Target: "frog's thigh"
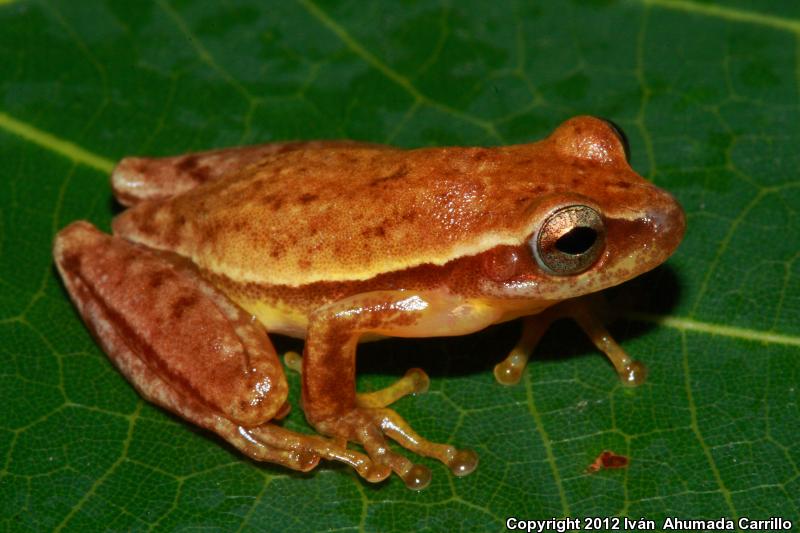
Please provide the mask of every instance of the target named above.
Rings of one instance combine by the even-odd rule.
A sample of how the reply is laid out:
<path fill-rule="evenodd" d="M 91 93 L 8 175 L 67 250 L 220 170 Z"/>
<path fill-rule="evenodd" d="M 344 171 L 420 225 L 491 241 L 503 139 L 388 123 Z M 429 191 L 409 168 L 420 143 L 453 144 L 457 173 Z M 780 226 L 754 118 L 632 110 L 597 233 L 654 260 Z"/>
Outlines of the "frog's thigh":
<path fill-rule="evenodd" d="M 121 160 L 112 173 L 112 189 L 118 201 L 127 206 L 134 205 L 144 200 L 160 200 L 185 192 L 201 184 L 218 179 L 229 173 L 241 169 L 285 148 L 290 143 L 272 143 L 259 145 L 192 153 L 177 156 L 160 158 L 128 157 Z"/>
<path fill-rule="evenodd" d="M 427 470 L 390 451 L 383 435 L 388 436 L 403 446 L 419 454 L 436 458 L 449 466 L 454 473 L 461 475 L 471 472 L 478 462 L 473 452 L 457 450 L 451 446 L 429 442 L 416 434 L 398 414 L 390 409 L 365 407 L 357 401 L 355 390 L 355 350 L 359 337 L 366 332 L 389 336 L 414 337 L 465 334 L 481 329 L 497 319 L 496 312 L 488 307 L 464 301 L 443 291 L 416 292 L 390 291 L 377 291 L 351 297 L 320 309 L 310 318 L 303 362 L 303 403 L 306 417 L 322 432 L 360 442 L 375 461 L 388 465 L 413 488 L 423 488 L 430 475 Z"/>
<path fill-rule="evenodd" d="M 320 456 L 347 462 L 370 480 L 384 479 L 389 469 L 375 469 L 367 458 L 318 437 L 298 435 L 266 422 L 285 411 L 288 386 L 275 353 L 263 329 L 252 323 L 242 310 L 197 275 L 192 267 L 171 255 L 152 251 L 119 238 L 105 235 L 86 222 L 77 222 L 61 231 L 54 242 L 54 257 L 66 287 L 88 326 L 114 363 L 145 398 L 203 427 L 215 432 L 252 457 L 300 470 L 314 468 Z"/>

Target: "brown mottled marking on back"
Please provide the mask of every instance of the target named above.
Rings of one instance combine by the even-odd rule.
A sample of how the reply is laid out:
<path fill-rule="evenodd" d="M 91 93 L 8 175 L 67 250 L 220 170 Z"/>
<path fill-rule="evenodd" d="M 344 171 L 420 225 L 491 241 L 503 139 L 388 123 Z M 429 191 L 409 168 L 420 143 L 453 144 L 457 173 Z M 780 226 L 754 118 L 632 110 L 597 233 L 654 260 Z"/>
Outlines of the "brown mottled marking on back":
<path fill-rule="evenodd" d="M 405 164 L 403 164 L 397 169 L 393 172 L 385 176 L 374 179 L 370 183 L 371 186 L 375 186 L 381 184 L 385 182 L 403 178 L 409 173 L 409 170 Z"/>
<path fill-rule="evenodd" d="M 160 229 L 156 223 L 155 218 L 155 213 L 157 209 L 156 205 L 149 203 L 141 205 L 132 215 L 137 225 L 139 232 L 146 236 L 155 236 L 159 233 Z"/>
<path fill-rule="evenodd" d="M 478 161 L 484 160 L 490 157 L 492 153 L 488 149 L 480 148 L 474 148 L 470 155 L 473 160 Z"/>
<path fill-rule="evenodd" d="M 319 198 L 319 196 L 315 194 L 305 193 L 298 197 L 298 201 L 302 204 L 307 204 Z"/>
<path fill-rule="evenodd" d="M 177 170 L 183 172 L 190 172 L 198 166 L 198 155 L 188 155 L 179 161 L 176 166 Z"/>
<path fill-rule="evenodd" d="M 280 147 L 274 153 L 280 154 L 299 149 L 307 143 L 300 141 L 289 141 L 291 142 L 282 143 Z"/>
<path fill-rule="evenodd" d="M 202 166 L 195 169 L 191 171 L 190 175 L 199 183 L 203 183 L 207 181 L 212 178 L 212 173 L 210 167 L 206 166 Z"/>
<path fill-rule="evenodd" d="M 271 193 L 264 195 L 260 200 L 271 209 L 276 211 L 281 209 L 285 200 L 284 199 L 284 195 L 280 193 Z"/>
<path fill-rule="evenodd" d="M 204 160 L 197 154 L 193 154 L 187 156 L 180 160 L 176 166 L 178 172 L 187 174 L 198 183 L 203 183 L 211 179 L 214 175 L 214 173 L 209 165 L 200 163 Z"/>

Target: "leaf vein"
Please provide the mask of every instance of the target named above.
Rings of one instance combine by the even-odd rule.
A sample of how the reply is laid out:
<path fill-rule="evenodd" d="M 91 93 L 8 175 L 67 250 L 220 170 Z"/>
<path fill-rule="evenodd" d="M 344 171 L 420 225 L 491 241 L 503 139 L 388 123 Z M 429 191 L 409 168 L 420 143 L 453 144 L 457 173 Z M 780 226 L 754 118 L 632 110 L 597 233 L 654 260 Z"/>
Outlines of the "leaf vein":
<path fill-rule="evenodd" d="M 734 8 L 708 4 L 702 4 L 685 0 L 641 0 L 644 4 L 679 11 L 732 21 L 742 22 L 790 32 L 800 35 L 800 20 L 779 17 L 762 13 Z"/>
<path fill-rule="evenodd" d="M 4 112 L 0 112 L 0 129 L 67 158 L 73 161 L 90 167 L 105 173 L 109 173 L 113 170 L 114 164 L 111 160 L 91 152 L 69 141 L 60 138 L 27 123 L 14 118 Z"/>
<path fill-rule="evenodd" d="M 682 332 L 681 339 L 682 361 L 685 391 L 688 403 L 690 418 L 690 426 L 706 458 L 713 477 L 720 488 L 721 493 L 735 521 L 738 522 L 738 513 L 732 501 L 731 493 L 722 477 L 712 452 L 705 440 L 698 421 L 697 408 L 694 399 L 691 381 L 691 376 L 686 343 L 686 335 Z"/>
<path fill-rule="evenodd" d="M 676 317 L 646 313 L 636 312 L 624 314 L 625 318 L 652 323 L 672 328 L 684 332 L 689 331 L 739 339 L 767 344 L 774 344 L 800 347 L 800 336 L 789 335 L 778 333 L 724 325 L 699 321 L 689 318 Z"/>
<path fill-rule="evenodd" d="M 419 91 L 415 85 L 406 77 L 395 70 L 369 51 L 359 42 L 342 26 L 310 0 L 297 0 L 306 10 L 314 18 L 338 37 L 345 45 L 349 49 L 368 64 L 407 92 L 414 100 L 428 106 L 480 127 L 496 140 L 502 142 L 506 142 L 492 122 L 478 118 L 470 114 L 434 100 Z"/>
<path fill-rule="evenodd" d="M 190 43 L 195 52 L 202 62 L 206 64 L 214 70 L 252 106 L 256 98 L 251 94 L 247 88 L 243 85 L 215 60 L 196 35 L 195 36 L 180 14 L 173 9 L 165 0 L 158 0 L 157 4 L 173 21 L 178 28 Z"/>
<path fill-rule="evenodd" d="M 536 425 L 537 430 L 540 434 L 545 452 L 560 499 L 563 511 L 563 516 L 567 517 L 571 516 L 570 506 L 565 492 L 550 438 L 545 428 L 534 399 L 530 377 L 530 373 L 524 373 L 524 380 L 529 411 Z"/>
<path fill-rule="evenodd" d="M 98 477 L 77 503 L 73 506 L 58 526 L 54 527 L 54 531 L 61 531 L 67 526 L 69 522 L 84 506 L 96 493 L 98 488 L 104 484 L 105 482 L 127 458 L 128 450 L 133 438 L 133 433 L 136 421 L 142 408 L 143 402 L 139 401 L 135 410 L 129 418 L 129 424 L 127 434 L 122 446 L 119 457 L 110 465 L 102 475 Z"/>

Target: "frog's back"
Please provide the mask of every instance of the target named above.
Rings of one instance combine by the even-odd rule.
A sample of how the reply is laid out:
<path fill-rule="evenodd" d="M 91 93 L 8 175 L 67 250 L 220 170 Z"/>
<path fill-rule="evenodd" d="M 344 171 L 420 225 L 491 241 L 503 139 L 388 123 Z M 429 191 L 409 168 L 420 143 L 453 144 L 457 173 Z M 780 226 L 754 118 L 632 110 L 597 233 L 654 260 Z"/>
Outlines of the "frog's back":
<path fill-rule="evenodd" d="M 317 144 L 312 148 L 275 154 L 176 197 L 158 202 L 145 202 L 120 215 L 114 225 L 116 232 L 156 248 L 172 250 L 188 257 L 203 268 L 243 281 L 297 286 L 317 281 L 360 280 L 426 263 L 440 264 L 502 244 L 519 244 L 531 229 L 525 213 L 537 198 L 564 185 L 552 152 L 541 148 L 542 143 L 495 148 L 433 148 L 406 150 L 367 144 Z"/>

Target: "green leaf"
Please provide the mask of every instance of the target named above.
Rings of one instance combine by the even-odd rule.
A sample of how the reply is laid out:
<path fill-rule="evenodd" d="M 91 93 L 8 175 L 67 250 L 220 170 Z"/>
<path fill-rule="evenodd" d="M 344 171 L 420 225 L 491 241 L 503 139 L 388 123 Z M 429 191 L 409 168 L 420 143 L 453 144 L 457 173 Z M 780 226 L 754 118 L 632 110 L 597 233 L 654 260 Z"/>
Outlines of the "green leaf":
<path fill-rule="evenodd" d="M 800 410 L 798 406 L 800 321 L 800 10 L 796 2 L 601 0 L 562 2 L 373 2 L 160 0 L 155 2 L 2 0 L 0 6 L 0 339 L 0 528 L 7 530 L 187 529 L 428 531 L 503 529 L 506 518 L 594 517 L 699 518 L 800 518 Z M 143 402 L 98 349 L 71 306 L 51 263 L 50 245 L 54 232 L 75 219 L 87 219 L 107 230 L 115 212 L 107 177 L 114 161 L 128 154 L 166 155 L 221 146 L 299 138 L 352 138 L 407 146 L 522 143 L 544 136 L 562 120 L 583 113 L 613 118 L 628 131 L 635 169 L 678 196 L 688 215 L 688 234 L 676 255 L 654 273 L 614 291 L 625 318 L 611 329 L 626 349 L 650 367 L 649 382 L 634 390 L 622 388 L 608 366 L 572 324 L 558 324 L 548 333 L 518 387 L 495 384 L 491 369 L 515 342 L 519 325 L 509 324 L 466 338 L 388 341 L 361 347 L 359 387 L 364 391 L 388 384 L 410 366 L 423 366 L 433 377 L 430 393 L 401 400 L 396 407 L 422 435 L 478 451 L 482 461 L 474 474 L 460 479 L 426 459 L 435 474 L 430 488 L 414 494 L 396 478 L 373 487 L 344 468 L 327 463 L 306 476 L 249 461 L 217 439 Z M 604 448 L 630 457 L 628 469 L 583 473 Z M 294 410 L 286 425 L 308 432 L 297 402 L 299 380 L 290 374 Z"/>

